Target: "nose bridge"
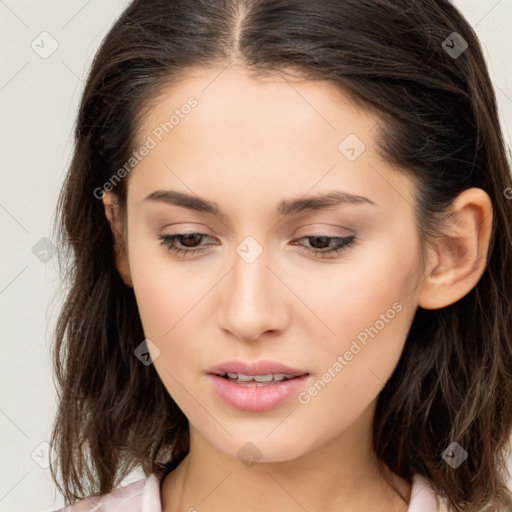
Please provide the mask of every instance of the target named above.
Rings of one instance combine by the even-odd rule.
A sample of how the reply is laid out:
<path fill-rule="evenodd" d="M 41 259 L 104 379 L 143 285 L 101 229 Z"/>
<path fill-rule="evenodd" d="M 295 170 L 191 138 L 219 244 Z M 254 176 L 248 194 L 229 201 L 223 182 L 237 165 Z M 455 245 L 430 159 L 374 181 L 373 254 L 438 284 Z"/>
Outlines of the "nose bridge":
<path fill-rule="evenodd" d="M 274 330 L 282 328 L 284 304 L 278 289 L 279 284 L 267 265 L 271 265 L 270 260 L 270 251 L 266 251 L 263 246 L 252 237 L 246 237 L 236 248 L 236 253 L 233 259 L 233 267 L 226 280 L 222 293 L 221 320 L 223 328 L 230 331 L 239 338 L 254 339 L 267 330 Z"/>

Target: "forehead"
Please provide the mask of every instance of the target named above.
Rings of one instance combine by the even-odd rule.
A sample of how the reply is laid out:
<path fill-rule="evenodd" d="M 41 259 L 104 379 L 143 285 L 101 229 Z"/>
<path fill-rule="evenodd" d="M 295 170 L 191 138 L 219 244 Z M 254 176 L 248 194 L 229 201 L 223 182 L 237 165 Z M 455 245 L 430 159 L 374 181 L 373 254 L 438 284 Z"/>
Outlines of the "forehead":
<path fill-rule="evenodd" d="M 227 134 L 230 130 L 235 130 L 238 138 L 245 137 L 247 141 L 257 142 L 266 135 L 278 135 L 278 142 L 294 136 L 335 135 L 340 137 L 347 128 L 362 134 L 376 124 L 377 117 L 353 103 L 346 92 L 332 83 L 320 80 L 307 80 L 290 71 L 267 72 L 260 76 L 234 64 L 223 67 L 192 68 L 183 72 L 178 81 L 163 88 L 158 97 L 153 99 L 150 110 L 138 132 L 139 138 L 153 131 L 161 122 L 169 119 L 175 111 L 185 106 L 191 97 L 197 100 L 199 108 L 193 108 L 193 118 L 189 123 L 194 123 L 196 129 L 213 125 Z M 210 137 L 220 138 L 218 133 L 210 133 Z M 203 132 L 196 132 L 197 139 L 202 136 Z M 304 126 L 309 127 L 304 134 Z M 184 118 L 180 115 L 180 124 Z"/>
<path fill-rule="evenodd" d="M 304 194 L 317 183 L 325 188 L 340 187 L 355 194 L 371 193 L 376 202 L 390 196 L 412 195 L 408 181 L 401 173 L 394 172 L 389 176 L 389 165 L 380 158 L 376 146 L 379 124 L 378 116 L 355 104 L 343 90 L 326 81 L 309 80 L 283 73 L 268 74 L 262 77 L 253 77 L 240 66 L 192 68 L 176 83 L 170 84 L 154 102 L 137 133 L 138 145 L 149 137 L 154 141 L 154 147 L 129 177 L 149 194 L 158 176 L 173 185 L 180 175 L 193 191 L 205 195 L 221 181 L 229 188 L 243 181 L 250 187 L 245 192 L 255 193 L 259 190 L 270 197 L 273 188 L 282 200 L 283 190 L 291 195 Z M 191 109 L 191 97 L 196 104 Z"/>

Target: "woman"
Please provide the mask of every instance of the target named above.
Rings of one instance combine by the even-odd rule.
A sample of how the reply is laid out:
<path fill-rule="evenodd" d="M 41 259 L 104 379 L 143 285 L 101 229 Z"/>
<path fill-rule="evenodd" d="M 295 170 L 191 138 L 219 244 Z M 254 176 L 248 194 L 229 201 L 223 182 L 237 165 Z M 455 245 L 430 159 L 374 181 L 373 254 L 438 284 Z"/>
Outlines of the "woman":
<path fill-rule="evenodd" d="M 102 43 L 89 74 L 78 116 L 74 157 L 59 202 L 61 244 L 73 252 L 65 267 L 71 287 L 58 322 L 54 357 L 61 398 L 52 436 L 61 478 L 51 471 L 72 512 L 91 509 L 160 511 L 299 510 L 399 512 L 512 510 L 504 464 L 512 423 L 512 204 L 507 193 L 512 189 L 492 86 L 477 38 L 460 13 L 447 1 L 137 0 L 127 8 Z M 147 477 L 117 490 L 123 477 L 139 466 Z"/>

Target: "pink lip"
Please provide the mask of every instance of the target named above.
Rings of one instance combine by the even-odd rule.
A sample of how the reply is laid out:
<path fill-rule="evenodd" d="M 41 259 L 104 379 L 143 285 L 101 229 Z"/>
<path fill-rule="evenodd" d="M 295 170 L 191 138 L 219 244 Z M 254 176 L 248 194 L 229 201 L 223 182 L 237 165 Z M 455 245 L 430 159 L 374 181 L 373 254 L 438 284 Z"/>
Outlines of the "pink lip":
<path fill-rule="evenodd" d="M 298 393 L 310 376 L 309 372 L 295 368 L 273 361 L 265 360 L 249 363 L 238 360 L 231 360 L 211 367 L 206 372 L 216 394 L 226 404 L 237 409 L 252 412 L 260 412 L 277 408 Z M 262 383 L 258 386 L 255 382 L 238 384 L 221 376 L 227 373 L 239 373 L 250 376 L 281 373 L 295 377 L 291 379 L 272 383 Z"/>
<path fill-rule="evenodd" d="M 260 412 L 275 409 L 289 400 L 292 396 L 296 396 L 299 391 L 310 377 L 306 375 L 272 384 L 257 386 L 253 383 L 249 384 L 237 384 L 217 375 L 209 374 L 208 377 L 215 392 L 222 401 L 230 406 L 240 410 L 252 412 Z"/>
<path fill-rule="evenodd" d="M 234 373 L 241 373 L 248 376 L 255 375 L 261 375 L 273 373 L 282 373 L 288 375 L 299 376 L 307 374 L 309 373 L 307 371 L 287 366 L 283 364 L 274 361 L 264 360 L 251 363 L 238 360 L 230 360 L 212 367 L 206 370 L 206 374 L 221 375 L 229 372 Z"/>

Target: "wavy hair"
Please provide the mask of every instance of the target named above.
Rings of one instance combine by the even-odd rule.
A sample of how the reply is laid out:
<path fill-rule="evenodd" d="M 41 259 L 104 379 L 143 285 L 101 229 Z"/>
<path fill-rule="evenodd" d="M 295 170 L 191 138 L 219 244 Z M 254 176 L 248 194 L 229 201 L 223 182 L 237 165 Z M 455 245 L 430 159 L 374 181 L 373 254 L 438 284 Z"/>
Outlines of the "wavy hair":
<path fill-rule="evenodd" d="M 477 36 L 458 10 L 448 0 L 135 0 L 126 8 L 102 42 L 89 71 L 74 131 L 74 154 L 58 201 L 54 230 L 61 249 L 58 260 L 67 291 L 55 329 L 52 355 L 59 402 L 50 440 L 58 458 L 51 462 L 52 478 L 68 503 L 112 491 L 135 467 L 164 476 L 174 469 L 189 450 L 188 420 L 169 395 L 152 364 L 145 367 L 133 354 L 144 337 L 133 289 L 125 285 L 116 268 L 113 235 L 97 193 L 128 160 L 135 148 L 137 129 L 166 87 L 178 82 L 192 67 L 240 63 L 255 76 L 292 70 L 307 79 L 330 81 L 362 105 L 378 114 L 380 121 L 378 144 L 384 158 L 416 182 L 415 214 L 424 249 L 442 230 L 442 220 L 456 196 L 469 187 L 485 189 L 493 204 L 493 230 L 484 273 L 475 287 L 456 303 L 435 311 L 418 308 L 397 366 L 379 396 L 373 426 L 373 446 L 380 464 L 409 481 L 414 473 L 423 474 L 454 511 L 512 510 L 512 500 L 507 485 L 506 458 L 512 426 L 512 200 L 506 199 L 512 185 L 493 87 Z M 442 460 L 441 453 L 451 442 L 458 442 L 470 456 L 455 470 Z M 116 185 L 121 216 L 126 215 L 126 178 Z M 459 56 L 453 55 L 454 36 L 469 46 Z"/>

